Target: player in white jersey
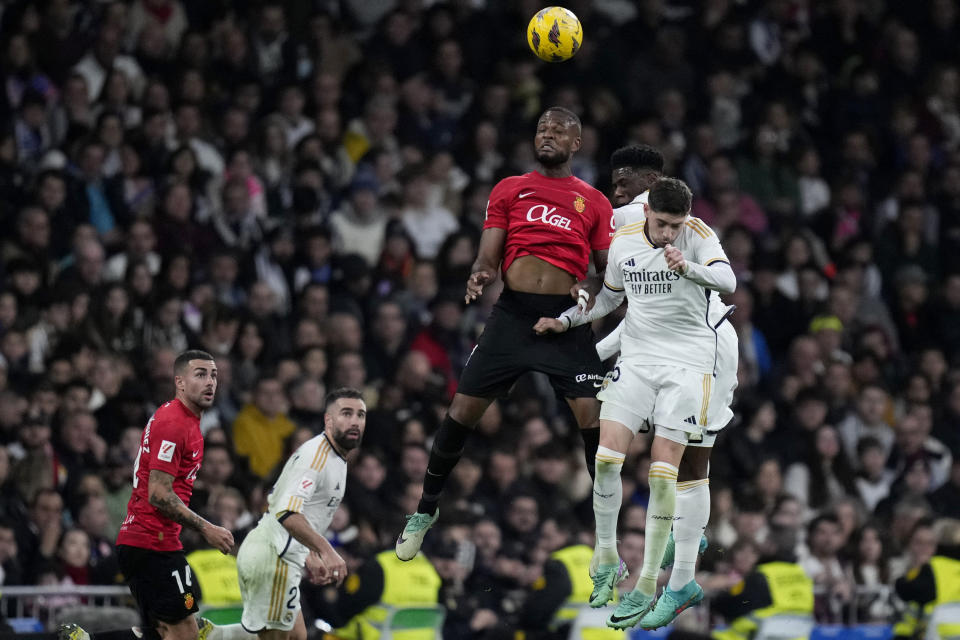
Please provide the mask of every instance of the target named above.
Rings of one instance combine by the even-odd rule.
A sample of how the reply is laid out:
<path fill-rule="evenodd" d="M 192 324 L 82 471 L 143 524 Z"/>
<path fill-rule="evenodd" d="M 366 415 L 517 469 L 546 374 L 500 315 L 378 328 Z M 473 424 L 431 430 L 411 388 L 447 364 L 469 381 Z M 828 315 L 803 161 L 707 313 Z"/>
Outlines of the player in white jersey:
<path fill-rule="evenodd" d="M 644 221 L 649 188 L 660 176 L 664 159 L 657 149 L 648 145 L 636 145 L 618 149 L 611 156 L 612 179 L 615 228 Z M 736 307 L 724 305 L 717 291 L 710 291 L 710 322 L 717 330 L 717 369 L 707 416 L 707 432 L 713 434 L 727 425 L 734 414 L 730 408 L 738 382 L 737 378 L 739 349 L 737 333 L 728 319 Z M 690 449 L 683 457 L 679 466 L 676 514 L 678 518 L 688 518 L 699 512 L 704 502 L 709 500 L 709 487 L 698 482 L 708 479 L 707 451 Z M 596 348 L 603 361 L 620 351 L 620 334 L 624 325 L 622 321 L 609 335 L 597 343 Z M 694 547 L 695 540 L 684 541 L 678 562 L 686 563 L 694 559 L 685 554 L 703 553 L 707 546 L 706 536 L 701 536 L 698 546 Z M 672 565 L 675 555 L 675 542 L 672 535 L 668 540 L 663 566 Z M 595 565 L 591 574 L 597 574 Z"/>
<path fill-rule="evenodd" d="M 614 213 L 615 229 L 646 220 L 644 205 L 648 202 L 649 188 L 659 178 L 664 159 L 658 150 L 647 145 L 637 145 L 618 149 L 611 156 Z M 710 321 L 717 330 L 717 369 L 708 410 L 707 432 L 713 434 L 727 425 L 733 414 L 730 407 L 737 384 L 739 346 L 736 331 L 727 319 L 736 307 L 724 305 L 716 291 L 710 291 Z M 688 449 L 679 465 L 676 515 L 679 519 L 692 517 L 700 512 L 704 503 L 709 507 L 709 486 L 698 481 L 708 480 L 708 450 Z M 613 331 L 596 345 L 600 358 L 605 360 L 620 351 L 620 334 L 624 326 L 622 321 Z M 695 554 L 706 549 L 707 541 L 705 536 L 701 536 L 698 545 L 694 539 L 682 543 L 678 560 L 684 566 L 695 560 Z M 668 542 L 662 566 L 672 565 L 675 555 L 675 543 L 672 534 Z M 625 568 L 615 578 L 616 583 L 625 573 Z M 593 566 L 592 575 L 596 574 L 597 566 Z"/>
<path fill-rule="evenodd" d="M 607 623 L 614 628 L 628 628 L 639 622 L 647 629 L 665 625 L 681 611 L 703 599 L 703 592 L 693 579 L 697 547 L 709 514 L 709 493 L 705 491 L 705 502 L 695 514 L 676 522 L 677 560 L 670 584 L 653 609 L 656 580 L 674 519 L 677 496 L 677 473 L 688 444 L 700 446 L 690 452 L 705 468 L 715 436 L 708 431 L 708 413 L 718 356 L 717 331 L 710 321 L 711 290 L 730 294 L 736 287 L 736 279 L 716 235 L 701 220 L 689 217 L 692 194 L 683 182 L 665 177 L 651 187 L 644 220 L 623 226 L 614 236 L 603 289 L 589 313 L 573 307 L 557 318 L 542 318 L 533 328 L 539 333 L 556 332 L 600 318 L 619 306 L 625 295 L 629 301 L 621 339 L 621 357 L 601 389 L 601 436 L 594 496 L 599 564 L 591 605 L 602 606 L 610 599 L 620 563 L 616 548 L 616 524 L 622 497 L 620 473 L 630 441 L 644 427 L 655 426 L 650 473 L 651 494 L 647 517 L 647 543 L 641 574 L 635 589 L 623 598 Z M 692 562 L 686 559 L 688 538 L 693 540 Z M 693 488 L 706 487 L 705 473 Z"/>
<path fill-rule="evenodd" d="M 365 428 L 366 408 L 360 391 L 342 387 L 327 395 L 324 419 L 325 431 L 301 445 L 287 461 L 269 496 L 267 510 L 256 527 L 247 536 L 239 549 L 237 561 L 239 580 L 244 606 L 241 622 L 248 632 L 257 633 L 262 640 L 305 640 L 307 635 L 300 604 L 299 586 L 304 567 L 310 580 L 319 584 L 343 582 L 347 572 L 344 561 L 323 536 L 344 496 L 347 477 L 346 456 L 360 445 Z"/>

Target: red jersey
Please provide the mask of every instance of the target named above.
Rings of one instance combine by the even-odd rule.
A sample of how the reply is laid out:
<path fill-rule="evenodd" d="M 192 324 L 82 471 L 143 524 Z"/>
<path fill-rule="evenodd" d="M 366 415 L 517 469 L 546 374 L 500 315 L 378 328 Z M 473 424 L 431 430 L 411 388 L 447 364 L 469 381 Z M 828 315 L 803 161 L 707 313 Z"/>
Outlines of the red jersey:
<path fill-rule="evenodd" d="M 200 469 L 203 457 L 204 443 L 200 427 L 200 418 L 194 414 L 177 398 L 164 404 L 156 411 L 147 424 L 142 435 L 140 448 L 133 470 L 133 491 L 127 507 L 127 515 L 119 531 L 116 543 L 159 551 L 175 551 L 183 548 L 179 536 L 182 526 L 159 513 L 149 502 L 148 481 L 151 470 L 159 470 L 170 474 L 174 477 L 173 490 L 185 505 L 189 505 L 194 482 Z"/>
<path fill-rule="evenodd" d="M 526 255 L 533 255 L 570 273 L 581 281 L 586 275 L 589 263 L 590 250 L 607 250 L 614 231 L 613 210 L 607 198 L 598 190 L 576 177 L 548 178 L 535 171 L 522 175 L 503 179 L 492 190 L 488 203 L 484 228 L 501 228 L 507 230 L 502 268 L 504 274 L 516 258 Z"/>

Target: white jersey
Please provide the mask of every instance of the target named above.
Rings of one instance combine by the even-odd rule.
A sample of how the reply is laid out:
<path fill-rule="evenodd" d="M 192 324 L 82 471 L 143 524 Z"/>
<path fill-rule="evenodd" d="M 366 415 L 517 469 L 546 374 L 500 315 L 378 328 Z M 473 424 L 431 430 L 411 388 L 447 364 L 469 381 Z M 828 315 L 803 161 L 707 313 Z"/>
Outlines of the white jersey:
<path fill-rule="evenodd" d="M 644 204 L 648 203 L 649 190 L 640 194 L 629 203 L 614 210 L 614 221 L 616 231 L 626 225 L 645 221 Z M 710 316 L 714 326 L 718 324 L 728 308 L 722 301 L 717 291 L 710 290 Z"/>
<path fill-rule="evenodd" d="M 715 373 L 717 354 L 717 336 L 714 324 L 723 315 L 711 313 L 712 290 L 668 268 L 661 249 L 651 243 L 645 230 L 646 218 L 642 221 L 625 224 L 615 235 L 610 247 L 604 285 L 606 289 L 616 295 L 616 304 L 626 295 L 629 300 L 621 340 L 621 354 L 639 364 L 661 365 L 672 364 L 703 373 Z M 691 217 L 687 220 L 673 245 L 683 253 L 686 262 L 707 267 L 716 262 L 729 262 L 715 233 L 698 218 Z"/>
<path fill-rule="evenodd" d="M 268 509 L 256 528 L 267 527 L 278 555 L 294 565 L 303 566 L 309 549 L 292 537 L 279 521 L 288 513 L 302 513 L 313 529 L 321 535 L 327 530 L 345 493 L 347 474 L 347 463 L 332 446 L 324 432 L 302 444 L 287 461 L 268 498 Z"/>

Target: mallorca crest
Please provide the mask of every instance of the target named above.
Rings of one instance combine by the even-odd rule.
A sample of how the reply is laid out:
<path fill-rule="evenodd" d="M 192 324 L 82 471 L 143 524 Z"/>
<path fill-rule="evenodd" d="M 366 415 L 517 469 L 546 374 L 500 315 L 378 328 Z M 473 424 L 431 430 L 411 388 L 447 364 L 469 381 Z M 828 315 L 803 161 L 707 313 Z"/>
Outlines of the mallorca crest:
<path fill-rule="evenodd" d="M 584 197 L 578 195 L 574 201 L 574 206 L 575 210 L 579 213 L 583 213 L 586 207 L 586 205 Z"/>
<path fill-rule="evenodd" d="M 185 608 L 189 610 L 193 608 L 194 604 L 194 598 L 192 592 L 188 592 L 184 594 L 184 600 Z"/>

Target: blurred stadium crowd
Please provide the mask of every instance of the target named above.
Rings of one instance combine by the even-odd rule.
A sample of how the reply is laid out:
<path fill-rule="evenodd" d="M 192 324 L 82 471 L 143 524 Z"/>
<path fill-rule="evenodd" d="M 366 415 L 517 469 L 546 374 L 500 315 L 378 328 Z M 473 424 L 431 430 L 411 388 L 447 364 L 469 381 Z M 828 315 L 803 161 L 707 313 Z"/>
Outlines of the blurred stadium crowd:
<path fill-rule="evenodd" d="M 532 170 L 533 119 L 548 105 L 568 106 L 583 118 L 583 147 L 574 160 L 575 174 L 609 192 L 609 153 L 629 143 L 654 144 L 695 193 L 694 213 L 719 232 L 740 282 L 733 296 L 741 362 L 734 420 L 717 443 L 712 473 L 713 508 L 701 581 L 713 591 L 732 586 L 773 546 L 793 548 L 820 588 L 819 621 L 889 619 L 889 583 L 934 553 L 938 518 L 960 514 L 960 56 L 960 10 L 953 0 L 707 0 L 567 0 L 584 25 L 584 46 L 569 63 L 546 66 L 525 49 L 523 26 L 541 4 L 528 0 L 320 0 L 297 2 L 29 0 L 2 3 L 0 18 L 0 560 L 4 584 L 113 584 L 119 579 L 111 545 L 125 512 L 140 433 L 157 404 L 172 397 L 172 360 L 183 348 L 203 348 L 217 356 L 221 382 L 215 406 L 202 420 L 207 452 L 191 506 L 241 536 L 254 525 L 284 455 L 322 428 L 323 392 L 342 385 L 363 388 L 370 411 L 364 445 L 351 469 L 346 501 L 329 533 L 353 570 L 392 542 L 418 501 L 430 438 L 499 289 L 467 308 L 462 301 L 490 189 L 502 177 Z M 550 550 L 593 529 L 590 488 L 572 415 L 535 376 L 489 410 L 456 470 L 432 542 L 459 637 L 478 635 L 497 618 L 518 616 Z M 647 490 L 647 443 L 640 438 L 626 465 L 622 537 L 639 560 Z M 312 616 L 329 600 L 318 590 L 304 598 Z M 859 598 L 856 586 L 876 587 L 877 597 Z"/>

